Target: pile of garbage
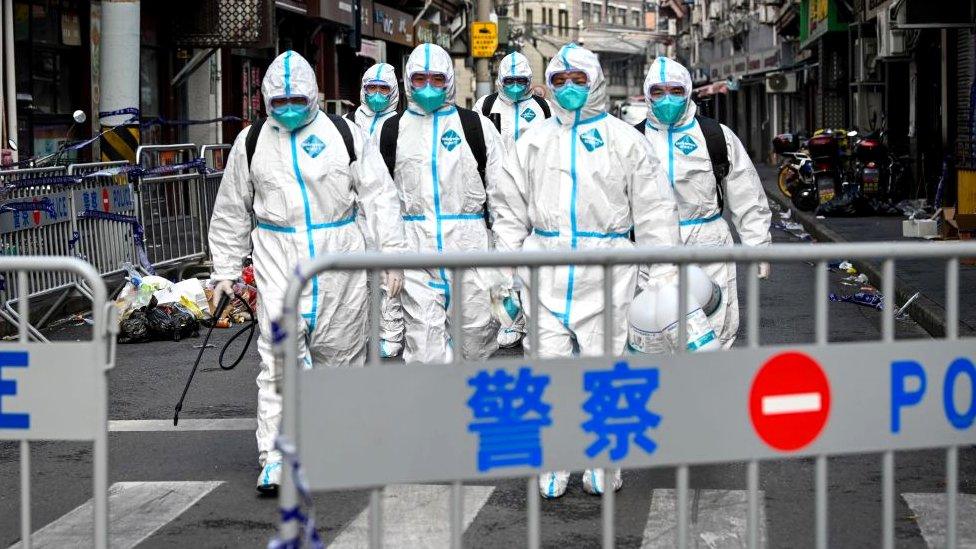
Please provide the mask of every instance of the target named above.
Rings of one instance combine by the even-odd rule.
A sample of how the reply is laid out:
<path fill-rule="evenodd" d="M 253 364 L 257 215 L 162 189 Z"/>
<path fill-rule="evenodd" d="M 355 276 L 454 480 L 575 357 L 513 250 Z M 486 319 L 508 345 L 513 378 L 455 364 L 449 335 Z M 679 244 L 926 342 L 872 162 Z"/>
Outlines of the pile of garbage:
<path fill-rule="evenodd" d="M 859 273 L 850 261 L 837 261 L 828 264 L 828 270 L 848 275 L 839 282 L 843 285 L 854 287 L 855 291 L 851 294 L 843 295 L 832 292 L 828 294 L 829 301 L 849 303 L 884 311 L 885 296 L 869 283 L 869 279 L 865 273 Z M 920 297 L 918 291 L 895 311 L 895 318 L 899 320 L 908 320 L 907 310 L 910 305 Z"/>
<path fill-rule="evenodd" d="M 154 275 L 145 275 L 137 271 L 132 264 L 128 263 L 122 265 L 126 272 L 126 282 L 114 302 L 118 315 L 119 330 L 118 343 L 135 343 L 164 340 L 179 341 L 185 338 L 198 336 L 201 323 L 208 325 L 212 322 L 219 328 L 228 328 L 233 324 L 243 324 L 252 320 L 251 313 L 240 303 L 235 301 L 214 319 L 216 312 L 212 304 L 214 282 L 192 278 L 176 282 Z M 257 291 L 253 284 L 253 271 L 249 277 L 245 274 L 244 279 L 252 283 L 235 283 L 234 291 L 248 302 L 252 311 L 256 309 Z"/>

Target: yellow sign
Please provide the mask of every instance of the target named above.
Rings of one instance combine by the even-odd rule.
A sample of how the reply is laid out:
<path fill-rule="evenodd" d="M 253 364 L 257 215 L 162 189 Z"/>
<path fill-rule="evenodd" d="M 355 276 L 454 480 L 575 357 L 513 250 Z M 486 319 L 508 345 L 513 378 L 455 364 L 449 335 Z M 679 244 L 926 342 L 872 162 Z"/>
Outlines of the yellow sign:
<path fill-rule="evenodd" d="M 479 58 L 489 58 L 493 56 L 498 46 L 497 25 L 492 22 L 472 22 L 470 26 L 471 37 L 470 44 L 470 49 L 472 57 Z"/>

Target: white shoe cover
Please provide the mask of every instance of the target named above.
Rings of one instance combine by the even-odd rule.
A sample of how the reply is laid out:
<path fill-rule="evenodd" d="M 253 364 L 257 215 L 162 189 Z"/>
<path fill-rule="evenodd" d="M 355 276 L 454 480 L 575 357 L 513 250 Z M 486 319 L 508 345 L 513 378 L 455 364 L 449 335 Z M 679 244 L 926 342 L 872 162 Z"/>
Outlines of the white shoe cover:
<path fill-rule="evenodd" d="M 269 495 L 276 494 L 281 483 L 282 467 L 282 463 L 278 461 L 266 463 L 257 481 L 257 489 L 260 493 Z"/>
<path fill-rule="evenodd" d="M 565 494 L 568 484 L 570 475 L 570 471 L 557 471 L 555 472 L 549 472 L 545 473 L 539 477 L 539 484 L 540 494 L 547 499 L 552 499 L 560 497 Z"/>
<path fill-rule="evenodd" d="M 583 475 L 583 487 L 586 492 L 595 495 L 602 495 L 604 486 L 603 469 L 587 469 Z M 622 487 L 622 478 L 620 469 L 615 469 L 612 476 L 614 491 L 619 491 Z"/>
<path fill-rule="evenodd" d="M 403 349 L 403 341 L 392 342 L 384 340 L 380 340 L 380 354 L 381 358 L 390 358 L 399 355 Z"/>

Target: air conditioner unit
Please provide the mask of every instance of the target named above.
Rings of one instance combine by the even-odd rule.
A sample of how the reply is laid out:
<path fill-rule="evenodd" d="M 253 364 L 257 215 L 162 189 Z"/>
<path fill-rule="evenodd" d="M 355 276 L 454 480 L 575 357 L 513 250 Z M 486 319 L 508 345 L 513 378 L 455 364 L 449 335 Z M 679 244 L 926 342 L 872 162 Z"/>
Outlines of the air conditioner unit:
<path fill-rule="evenodd" d="M 878 42 L 877 49 L 877 58 L 885 58 L 902 57 L 907 54 L 905 31 L 892 27 L 899 21 L 892 21 L 889 8 L 886 8 L 879 11 L 877 15 Z M 904 10 L 900 10 L 899 19 L 904 19 Z"/>
<path fill-rule="evenodd" d="M 761 5 L 757 7 L 757 14 L 759 22 L 763 24 L 775 24 L 778 17 L 778 10 L 776 6 L 772 5 Z"/>
<path fill-rule="evenodd" d="M 794 93 L 798 91 L 797 76 L 795 72 L 787 73 L 774 73 L 767 75 L 765 82 L 767 93 Z"/>
<path fill-rule="evenodd" d="M 855 66 L 855 76 L 857 81 L 870 81 L 879 79 L 878 70 L 878 46 L 876 38 L 861 38 L 855 40 L 855 48 L 856 56 L 859 61 Z"/>

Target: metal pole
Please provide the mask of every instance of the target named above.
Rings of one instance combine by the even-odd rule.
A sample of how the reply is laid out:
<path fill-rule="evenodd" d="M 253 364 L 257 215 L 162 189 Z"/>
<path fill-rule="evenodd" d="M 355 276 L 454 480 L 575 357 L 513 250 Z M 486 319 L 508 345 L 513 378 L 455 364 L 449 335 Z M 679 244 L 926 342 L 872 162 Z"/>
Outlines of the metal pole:
<path fill-rule="evenodd" d="M 603 472 L 602 517 L 602 543 L 603 549 L 612 549 L 615 545 L 614 500 L 615 496 L 614 477 L 612 469 L 604 467 Z M 613 344 L 614 336 L 613 295 L 613 284 L 614 280 L 613 273 L 614 266 L 607 264 L 603 269 L 604 324 L 603 353 L 605 357 L 612 358 L 614 354 Z"/>
<path fill-rule="evenodd" d="M 3 24 L 4 28 L 3 33 L 4 43 L 5 89 L 7 136 L 8 140 L 12 140 L 15 146 L 18 142 L 17 114 L 16 103 L 16 80 L 12 0 L 4 0 Z M 14 162 L 18 160 L 18 151 L 14 150 L 11 155 Z M 2 145 L 6 147 L 6 142 Z"/>
<path fill-rule="evenodd" d="M 476 97 L 479 98 L 491 93 L 490 68 L 489 64 L 490 60 L 486 58 L 478 58 L 475 63 L 476 75 Z M 480 22 L 486 22 L 490 20 L 490 16 L 492 9 L 492 0 L 477 0 L 477 20 Z"/>
<path fill-rule="evenodd" d="M 957 546 L 957 505 L 958 483 L 958 447 L 952 446 L 946 450 L 946 496 L 947 500 L 946 533 L 946 548 L 953 549 Z M 959 307 L 959 258 L 952 258 L 947 261 L 946 268 L 946 339 L 950 341 L 958 339 Z"/>
<path fill-rule="evenodd" d="M 454 269 L 449 283 L 451 299 L 449 315 L 450 339 L 453 348 L 452 365 L 460 366 L 464 357 L 463 305 L 462 286 L 466 270 L 462 269 Z M 454 481 L 451 483 L 449 516 L 451 537 L 450 545 L 451 549 L 461 549 L 462 545 L 464 527 L 463 510 L 463 487 L 461 481 Z"/>
<path fill-rule="evenodd" d="M 32 528 L 31 524 L 30 445 L 29 440 L 20 440 L 20 447 L 21 521 L 22 546 L 26 549 L 30 549 Z M 19 323 L 19 342 L 26 345 L 29 341 L 29 292 L 27 272 L 22 270 L 17 273 L 17 287 Z"/>
<path fill-rule="evenodd" d="M 827 455 L 817 455 L 815 463 L 815 541 L 817 549 L 826 549 L 828 545 L 828 515 L 827 472 L 828 468 Z M 815 341 L 817 346 L 826 346 L 829 340 L 827 315 L 828 313 L 827 298 L 828 276 L 827 261 L 821 260 L 816 263 L 815 316 Z"/>
<path fill-rule="evenodd" d="M 748 461 L 747 469 L 748 506 L 747 527 L 747 545 L 749 549 L 759 549 L 759 502 L 758 498 L 759 482 L 759 464 L 757 460 Z M 759 320 L 759 292 L 758 263 L 752 262 L 748 264 L 747 275 L 747 332 L 749 348 L 754 349 L 760 347 Z"/>
<path fill-rule="evenodd" d="M 882 454 L 882 546 L 886 549 L 894 549 L 895 478 L 895 459 L 894 452 L 889 450 Z M 882 312 L 882 340 L 886 344 L 895 342 L 894 323 L 895 299 L 895 263 L 893 259 L 885 259 L 882 264 L 882 293 L 885 297 Z"/>

